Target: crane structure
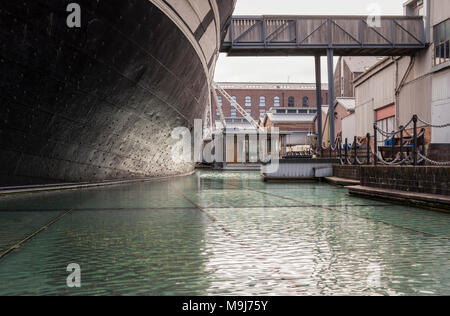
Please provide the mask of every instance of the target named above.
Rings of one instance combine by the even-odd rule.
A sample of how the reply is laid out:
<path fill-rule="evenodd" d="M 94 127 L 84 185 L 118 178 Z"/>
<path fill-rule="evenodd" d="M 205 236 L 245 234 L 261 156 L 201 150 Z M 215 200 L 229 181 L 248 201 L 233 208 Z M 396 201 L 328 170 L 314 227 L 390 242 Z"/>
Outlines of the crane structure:
<path fill-rule="evenodd" d="M 258 124 L 244 109 L 240 106 L 238 102 L 233 99 L 225 90 L 216 83 L 213 83 L 213 93 L 215 97 L 216 102 L 221 118 L 223 124 L 226 129 L 226 125 L 221 106 L 220 106 L 216 91 L 215 93 L 215 90 L 219 91 L 219 93 L 223 95 L 228 102 L 236 109 L 239 114 L 249 122 L 252 127 L 261 132 L 265 132 L 265 129 Z"/>

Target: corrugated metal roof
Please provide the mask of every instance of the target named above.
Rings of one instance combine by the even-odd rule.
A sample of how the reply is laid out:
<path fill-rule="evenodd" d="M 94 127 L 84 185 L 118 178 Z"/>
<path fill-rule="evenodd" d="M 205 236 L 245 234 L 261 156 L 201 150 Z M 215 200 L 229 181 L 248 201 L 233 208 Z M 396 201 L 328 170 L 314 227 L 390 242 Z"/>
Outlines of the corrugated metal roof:
<path fill-rule="evenodd" d="M 279 114 L 267 113 L 268 117 L 271 122 L 276 123 L 313 123 L 315 118 L 316 114 L 293 114 L 295 115 L 289 114 Z"/>
<path fill-rule="evenodd" d="M 313 123 L 317 112 L 315 109 L 293 108 L 271 108 L 269 112 L 266 114 L 269 120 L 274 123 Z"/>
<path fill-rule="evenodd" d="M 315 90 L 316 87 L 315 83 L 265 83 L 243 82 L 223 82 L 217 84 L 225 90 Z M 322 90 L 327 91 L 328 89 L 328 84 L 324 83 L 322 86 Z"/>
<path fill-rule="evenodd" d="M 241 131 L 245 130 L 256 131 L 256 129 L 247 121 L 243 118 L 226 118 L 227 130 L 231 130 L 236 131 L 241 130 Z M 218 121 L 215 122 L 216 128 L 218 130 L 223 130 L 223 126 L 222 122 Z"/>
<path fill-rule="evenodd" d="M 356 99 L 354 98 L 336 98 L 336 104 L 338 103 L 342 105 L 347 111 L 354 111 L 356 107 Z"/>
<path fill-rule="evenodd" d="M 381 60 L 380 57 L 379 57 L 354 56 L 356 57 L 343 57 L 344 62 L 346 63 L 352 73 L 362 73 L 370 69 L 370 68 Z"/>

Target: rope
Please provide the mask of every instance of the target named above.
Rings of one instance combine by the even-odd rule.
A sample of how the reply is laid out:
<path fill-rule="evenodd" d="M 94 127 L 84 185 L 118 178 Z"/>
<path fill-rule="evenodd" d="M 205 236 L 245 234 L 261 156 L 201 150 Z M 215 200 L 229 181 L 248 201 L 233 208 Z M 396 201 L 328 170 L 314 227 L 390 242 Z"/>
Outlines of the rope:
<path fill-rule="evenodd" d="M 373 126 L 384 136 L 387 137 L 392 137 L 401 132 L 406 130 L 406 129 L 413 121 L 413 119 L 411 119 L 408 123 L 403 126 L 402 128 L 392 132 L 386 132 L 380 128 L 376 125 Z"/>
<path fill-rule="evenodd" d="M 378 159 L 384 164 L 389 165 L 399 165 L 404 163 L 410 159 L 406 158 L 400 161 L 399 158 L 394 158 L 396 159 L 391 162 L 387 162 L 387 161 L 383 159 L 380 152 L 378 152 L 377 155 Z"/>
<path fill-rule="evenodd" d="M 418 152 L 419 157 L 420 157 L 427 162 L 434 165 L 441 166 L 450 166 L 450 162 L 440 162 L 434 161 L 421 154 L 422 153 Z"/>
<path fill-rule="evenodd" d="M 418 121 L 419 121 L 427 126 L 429 126 L 435 128 L 445 128 L 450 127 L 450 123 L 445 124 L 441 125 L 434 125 L 430 123 L 425 121 L 418 117 Z"/>

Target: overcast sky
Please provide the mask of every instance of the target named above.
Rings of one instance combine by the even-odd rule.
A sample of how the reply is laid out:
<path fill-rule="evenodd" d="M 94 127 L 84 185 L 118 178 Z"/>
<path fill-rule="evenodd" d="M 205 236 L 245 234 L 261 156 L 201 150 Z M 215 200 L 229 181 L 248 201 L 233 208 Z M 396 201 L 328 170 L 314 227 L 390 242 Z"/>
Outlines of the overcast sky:
<path fill-rule="evenodd" d="M 314 57 L 308 57 L 228 57 L 224 54 L 222 54 L 217 65 L 215 79 L 215 81 L 220 82 L 240 81 L 248 82 L 315 82 L 314 69 Z M 389 15 L 403 15 L 403 4 L 407 0 L 289 0 L 238 0 L 235 12 L 236 15 L 262 15 L 266 14 L 311 15 L 366 15 L 370 14 L 369 8 L 371 4 L 378 4 L 382 14 Z M 323 82 L 327 82 L 327 69 L 326 58 L 322 58 L 322 78 Z"/>

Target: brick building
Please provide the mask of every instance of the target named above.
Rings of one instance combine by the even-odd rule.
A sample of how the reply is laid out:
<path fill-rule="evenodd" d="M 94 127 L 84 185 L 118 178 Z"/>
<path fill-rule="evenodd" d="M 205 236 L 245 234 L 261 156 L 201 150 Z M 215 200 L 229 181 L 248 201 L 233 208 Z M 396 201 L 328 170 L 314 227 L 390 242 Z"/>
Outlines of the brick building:
<path fill-rule="evenodd" d="M 307 83 L 218 83 L 225 90 L 256 120 L 262 119 L 267 112 L 273 107 L 316 108 L 316 88 L 315 84 Z M 218 92 L 219 100 L 222 104 L 222 107 L 225 117 L 240 117 L 240 115 L 220 93 Z M 322 97 L 324 101 L 328 99 L 328 84 L 322 84 Z M 220 119 L 219 113 L 216 107 L 215 101 L 213 101 L 213 116 L 216 121 Z"/>
<path fill-rule="evenodd" d="M 354 86 L 353 81 L 382 59 L 383 58 L 378 57 L 362 56 L 358 56 L 354 57 L 340 57 L 337 63 L 334 75 L 334 79 L 335 97 L 339 97 L 352 98 L 355 96 L 354 90 Z"/>

